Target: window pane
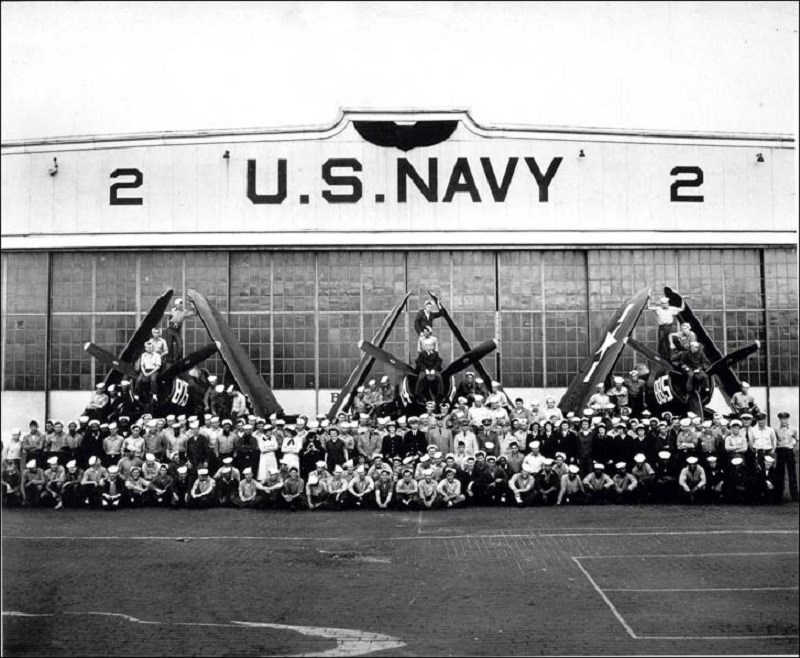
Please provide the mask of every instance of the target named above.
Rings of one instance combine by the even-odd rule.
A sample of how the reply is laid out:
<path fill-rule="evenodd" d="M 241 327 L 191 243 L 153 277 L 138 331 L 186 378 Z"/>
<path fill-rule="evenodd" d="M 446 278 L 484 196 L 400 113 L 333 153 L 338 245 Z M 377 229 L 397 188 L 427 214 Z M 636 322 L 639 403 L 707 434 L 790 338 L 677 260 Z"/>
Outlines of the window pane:
<path fill-rule="evenodd" d="M 319 317 L 319 350 L 320 388 L 329 388 L 340 389 L 349 375 L 360 359 L 361 352 L 358 347 L 360 332 L 360 319 L 358 313 L 322 313 Z"/>
<path fill-rule="evenodd" d="M 763 313 L 759 311 L 728 311 L 726 315 L 727 325 L 727 350 L 731 352 L 756 340 L 765 341 L 765 328 L 763 322 Z M 767 382 L 766 372 L 767 362 L 765 349 L 761 349 L 753 355 L 737 364 L 733 368 L 741 380 L 747 381 L 753 386 L 766 386 Z"/>
<path fill-rule="evenodd" d="M 47 255 L 43 253 L 33 253 L 29 254 L 3 254 L 3 258 L 7 263 L 7 313 L 45 313 L 47 304 Z"/>
<path fill-rule="evenodd" d="M 452 309 L 452 301 L 450 261 L 450 252 L 440 251 L 423 251 L 419 252 L 408 252 L 408 289 L 412 292 L 408 304 L 408 311 L 415 314 L 429 297 L 428 289 L 440 296 L 448 309 Z"/>
<path fill-rule="evenodd" d="M 797 251 L 793 249 L 764 249 L 766 301 L 767 309 L 797 309 L 798 303 L 798 288 Z"/>
<path fill-rule="evenodd" d="M 541 294 L 542 285 L 541 272 L 542 252 L 532 251 L 520 251 L 516 252 L 499 252 L 498 257 L 500 301 L 500 309 L 517 310 L 539 311 L 542 305 Z"/>
<path fill-rule="evenodd" d="M 183 254 L 175 252 L 147 252 L 140 255 L 141 280 L 141 306 L 142 312 L 146 313 L 155 301 L 159 297 L 168 289 L 173 289 L 173 298 L 184 296 L 183 283 Z"/>
<path fill-rule="evenodd" d="M 91 315 L 57 315 L 52 317 L 51 340 L 51 371 L 50 386 L 52 390 L 90 390 L 93 386 L 91 379 L 91 357 L 83 350 L 83 346 L 91 335 Z"/>
<path fill-rule="evenodd" d="M 581 251 L 544 252 L 545 288 L 545 307 L 546 311 L 555 310 L 586 310 L 586 277 L 585 254 Z"/>
<path fill-rule="evenodd" d="M 452 311 L 469 310 L 476 310 L 495 311 L 495 257 L 493 252 L 479 251 L 459 251 L 452 253 L 452 278 L 453 284 L 452 299 L 449 304 L 443 300 L 448 309 Z"/>
<path fill-rule="evenodd" d="M 190 252 L 185 255 L 186 263 L 186 289 L 194 289 L 200 293 L 226 317 L 227 309 L 228 267 L 227 252 Z"/>
<path fill-rule="evenodd" d="M 136 312 L 136 279 L 137 255 L 128 253 L 97 254 L 96 265 L 96 312 Z"/>
<path fill-rule="evenodd" d="M 270 311 L 270 302 L 271 286 L 270 282 L 271 272 L 271 254 L 264 252 L 232 252 L 231 257 L 231 311 Z"/>
<path fill-rule="evenodd" d="M 581 312 L 565 312 L 546 312 L 545 317 L 545 341 L 547 357 L 547 387 L 566 387 L 579 369 L 582 362 L 587 356 L 586 342 L 585 313 Z"/>
<path fill-rule="evenodd" d="M 261 314 L 256 315 L 244 313 L 231 315 L 231 327 L 245 351 L 249 356 L 257 371 L 268 384 L 270 380 L 270 315 Z"/>
<path fill-rule="evenodd" d="M 406 293 L 405 284 L 405 255 L 400 252 L 364 252 L 360 253 L 363 287 L 363 300 L 364 310 L 388 311 L 398 304 Z"/>
<path fill-rule="evenodd" d="M 276 313 L 284 312 L 313 311 L 315 307 L 315 267 L 314 254 L 306 252 L 288 252 L 290 253 L 275 254 L 273 264 L 273 308 Z"/>
<path fill-rule="evenodd" d="M 504 311 L 501 315 L 501 335 L 500 346 L 502 381 L 505 387 L 541 387 L 543 383 L 541 370 L 542 366 L 539 350 L 541 349 L 541 313 L 514 311 Z"/>
<path fill-rule="evenodd" d="M 800 360 L 798 356 L 798 312 L 796 309 L 783 311 L 768 311 L 770 358 L 770 385 L 775 386 L 798 386 L 798 371 L 800 371 Z"/>
<path fill-rule="evenodd" d="M 92 268 L 94 259 L 94 255 L 75 253 L 58 253 L 53 255 L 52 262 L 53 269 L 52 308 L 53 312 L 90 312 L 92 308 Z"/>
<path fill-rule="evenodd" d="M 360 307 L 361 283 L 360 260 L 360 252 L 322 252 L 317 255 L 318 289 L 318 307 L 320 311 L 358 311 Z"/>
<path fill-rule="evenodd" d="M 8 314 L 3 319 L 6 328 L 5 359 L 5 375 L 3 384 L 4 390 L 45 390 L 45 362 L 46 320 L 45 315 L 16 315 Z"/>
<path fill-rule="evenodd" d="M 315 385 L 314 380 L 315 336 L 314 318 L 313 313 L 274 314 L 274 347 L 275 389 L 313 389 Z"/>
<path fill-rule="evenodd" d="M 406 349 L 405 334 L 405 323 L 408 317 L 404 312 L 398 319 L 383 348 L 398 358 L 405 361 L 409 356 Z M 386 317 L 386 313 L 379 313 L 364 313 L 364 339 L 373 341 L 375 335 Z M 394 369 L 380 361 L 375 360 L 369 377 L 378 380 L 384 375 L 388 375 L 395 385 L 400 381 L 400 377 Z M 416 357 L 416 343 L 414 344 L 412 358 Z M 414 333 L 412 328 L 410 334 Z"/>

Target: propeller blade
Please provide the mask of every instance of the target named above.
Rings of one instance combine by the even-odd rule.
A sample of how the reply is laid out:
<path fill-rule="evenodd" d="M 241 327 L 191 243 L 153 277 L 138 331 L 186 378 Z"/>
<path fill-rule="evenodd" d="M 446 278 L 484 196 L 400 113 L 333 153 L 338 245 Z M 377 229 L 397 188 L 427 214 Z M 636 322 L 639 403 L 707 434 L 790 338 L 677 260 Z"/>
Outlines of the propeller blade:
<path fill-rule="evenodd" d="M 624 342 L 633 349 L 655 364 L 677 374 L 683 374 L 682 372 L 674 368 L 672 364 L 663 358 L 650 348 L 642 344 L 632 337 L 628 337 Z"/>
<path fill-rule="evenodd" d="M 468 368 L 493 351 L 499 346 L 495 339 L 490 339 L 480 344 L 446 367 L 442 373 L 443 379 L 446 379 Z"/>
<path fill-rule="evenodd" d="M 417 374 L 416 370 L 411 366 L 382 349 L 377 347 L 368 341 L 360 341 L 359 348 L 368 355 L 389 365 L 403 374 L 414 376 Z"/>
<path fill-rule="evenodd" d="M 84 346 L 84 350 L 107 367 L 131 377 L 136 377 L 136 370 L 133 364 L 120 360 L 115 356 L 106 350 L 91 342 L 87 342 Z"/>
<path fill-rule="evenodd" d="M 723 371 L 728 370 L 734 365 L 748 357 L 756 352 L 760 349 L 760 340 L 738 349 L 715 362 L 710 367 L 705 373 L 709 376 L 720 375 Z"/>
<path fill-rule="evenodd" d="M 219 351 L 220 346 L 220 342 L 216 341 L 211 343 L 196 351 L 180 359 L 173 364 L 162 373 L 162 378 L 167 379 L 177 376 L 189 370 L 201 362 L 212 356 L 215 352 Z"/>

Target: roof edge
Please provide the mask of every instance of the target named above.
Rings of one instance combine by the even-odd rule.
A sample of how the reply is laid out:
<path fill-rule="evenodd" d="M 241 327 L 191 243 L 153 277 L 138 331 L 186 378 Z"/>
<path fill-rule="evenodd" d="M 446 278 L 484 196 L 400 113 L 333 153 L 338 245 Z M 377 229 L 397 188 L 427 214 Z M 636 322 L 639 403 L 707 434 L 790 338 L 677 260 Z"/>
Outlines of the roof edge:
<path fill-rule="evenodd" d="M 538 125 L 478 123 L 467 109 L 393 109 L 341 108 L 335 120 L 331 124 L 312 126 L 291 126 L 264 128 L 245 128 L 131 133 L 57 136 L 42 138 L 2 141 L 0 148 L 18 148 L 80 144 L 101 144 L 111 142 L 154 142 L 168 143 L 173 140 L 229 137 L 266 136 L 288 134 L 302 134 L 306 137 L 329 137 L 343 129 L 352 120 L 393 121 L 455 119 L 462 121 L 466 128 L 479 135 L 488 136 L 514 133 L 521 134 L 577 135 L 642 138 L 683 139 L 772 142 L 786 145 L 795 144 L 795 135 L 780 133 L 749 133 L 702 131 L 686 131 Z"/>

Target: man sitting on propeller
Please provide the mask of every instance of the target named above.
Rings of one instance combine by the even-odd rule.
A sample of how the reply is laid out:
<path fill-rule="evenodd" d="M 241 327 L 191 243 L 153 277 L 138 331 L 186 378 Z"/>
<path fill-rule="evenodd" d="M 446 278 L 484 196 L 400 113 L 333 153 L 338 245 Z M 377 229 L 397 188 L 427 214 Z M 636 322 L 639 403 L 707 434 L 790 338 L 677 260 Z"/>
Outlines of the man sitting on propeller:
<path fill-rule="evenodd" d="M 431 338 L 427 338 L 422 341 L 423 350 L 417 355 L 416 364 L 418 375 L 415 391 L 416 396 L 420 401 L 430 399 L 436 400 L 441 396 L 443 389 L 443 379 L 441 374 L 443 363 L 441 358 L 436 349 L 436 341 Z"/>

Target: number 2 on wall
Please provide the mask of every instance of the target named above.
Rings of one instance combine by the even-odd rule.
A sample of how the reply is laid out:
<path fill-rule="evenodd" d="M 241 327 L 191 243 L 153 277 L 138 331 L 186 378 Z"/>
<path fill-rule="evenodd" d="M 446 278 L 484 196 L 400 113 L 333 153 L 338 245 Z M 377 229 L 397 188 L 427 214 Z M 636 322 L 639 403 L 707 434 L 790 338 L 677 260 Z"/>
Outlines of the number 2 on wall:
<path fill-rule="evenodd" d="M 111 185 L 110 190 L 110 205 L 142 205 L 144 200 L 140 197 L 124 197 L 120 198 L 118 195 L 118 190 L 125 189 L 133 189 L 141 187 L 143 180 L 143 174 L 139 169 L 133 168 L 121 168 L 113 171 L 110 176 L 112 178 L 117 178 L 121 176 L 132 176 L 134 180 L 127 182 L 118 182 Z"/>
<path fill-rule="evenodd" d="M 670 171 L 670 175 L 675 176 L 683 174 L 690 174 L 695 177 L 691 179 L 675 180 L 670 187 L 670 202 L 704 202 L 704 195 L 680 194 L 680 188 L 685 187 L 700 187 L 704 180 L 703 171 L 700 167 L 694 166 L 676 166 Z"/>

